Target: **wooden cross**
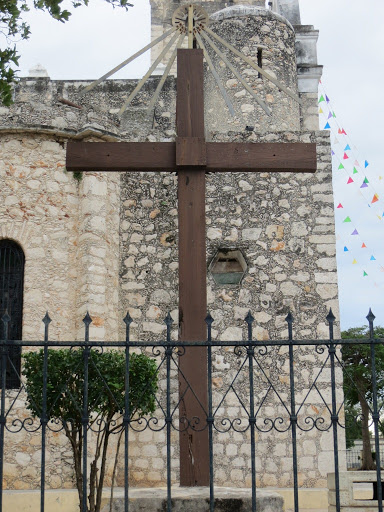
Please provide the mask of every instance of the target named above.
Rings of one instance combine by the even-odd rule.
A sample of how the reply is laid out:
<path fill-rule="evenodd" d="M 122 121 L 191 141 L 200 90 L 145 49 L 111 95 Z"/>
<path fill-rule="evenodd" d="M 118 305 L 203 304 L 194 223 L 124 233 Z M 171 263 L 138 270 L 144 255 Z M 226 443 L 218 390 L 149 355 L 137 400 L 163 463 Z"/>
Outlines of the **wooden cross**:
<path fill-rule="evenodd" d="M 205 141 L 204 114 L 204 85 L 203 51 L 199 49 L 179 49 L 177 57 L 177 94 L 176 115 L 177 135 L 176 142 L 162 143 L 143 142 L 95 143 L 68 142 L 66 167 L 68 171 L 116 171 L 120 172 L 147 171 L 178 171 L 179 263 L 179 340 L 184 341 L 202 341 L 206 339 L 206 326 L 204 321 L 207 311 L 206 286 L 205 172 L 316 172 L 316 145 L 304 143 L 217 143 Z M 200 425 L 180 433 L 180 486 L 209 485 L 208 443 L 208 429 L 199 432 L 206 420 L 207 410 L 207 362 L 205 347 L 190 347 L 179 360 L 180 370 L 197 396 L 198 401 L 189 390 L 181 400 L 180 417 L 186 417 L 192 422 L 194 417 L 200 418 Z M 186 381 L 180 377 L 180 397 L 186 389 Z"/>

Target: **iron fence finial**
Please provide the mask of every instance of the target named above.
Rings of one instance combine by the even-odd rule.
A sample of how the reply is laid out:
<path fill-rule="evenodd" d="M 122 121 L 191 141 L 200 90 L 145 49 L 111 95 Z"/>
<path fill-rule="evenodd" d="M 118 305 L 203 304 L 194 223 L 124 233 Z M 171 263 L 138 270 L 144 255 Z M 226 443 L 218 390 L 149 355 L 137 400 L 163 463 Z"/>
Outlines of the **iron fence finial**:
<path fill-rule="evenodd" d="M 370 307 L 368 315 L 367 314 L 366 318 L 370 324 L 372 322 L 376 319 L 374 318 L 376 318 L 371 309 Z"/>
<path fill-rule="evenodd" d="M 327 314 L 326 319 L 329 324 L 333 324 L 335 322 L 336 318 L 333 313 L 332 310 L 332 308 L 330 308 L 328 315 Z"/>
<path fill-rule="evenodd" d="M 289 324 L 293 324 L 294 318 L 291 312 L 292 311 L 289 311 L 285 319 L 285 321 Z"/>
<path fill-rule="evenodd" d="M 83 319 L 83 323 L 87 326 L 89 326 L 92 322 L 92 320 L 91 315 L 90 317 L 88 310 L 84 318 Z"/>
<path fill-rule="evenodd" d="M 255 320 L 251 313 L 251 311 L 249 310 L 245 318 L 246 319 L 244 319 L 247 324 L 252 324 L 254 321 Z"/>
<path fill-rule="evenodd" d="M 129 326 L 133 321 L 132 317 L 130 315 L 128 311 L 123 320 L 126 325 Z"/>
<path fill-rule="evenodd" d="M 211 316 L 210 312 L 208 312 L 206 317 L 205 318 L 205 322 L 208 326 L 212 325 L 212 324 L 214 321 L 213 317 Z"/>
<path fill-rule="evenodd" d="M 174 322 L 170 313 L 169 311 L 167 315 L 164 320 L 164 321 L 167 326 L 171 326 L 173 323 Z"/>
<path fill-rule="evenodd" d="M 46 313 L 43 319 L 42 318 L 42 322 L 43 322 L 45 326 L 48 326 L 51 322 L 52 321 L 49 315 L 48 311 L 46 311 Z"/>
<path fill-rule="evenodd" d="M 11 318 L 8 313 L 8 310 L 6 309 L 4 314 L 3 315 L 1 319 L 4 324 L 5 324 L 11 321 Z"/>

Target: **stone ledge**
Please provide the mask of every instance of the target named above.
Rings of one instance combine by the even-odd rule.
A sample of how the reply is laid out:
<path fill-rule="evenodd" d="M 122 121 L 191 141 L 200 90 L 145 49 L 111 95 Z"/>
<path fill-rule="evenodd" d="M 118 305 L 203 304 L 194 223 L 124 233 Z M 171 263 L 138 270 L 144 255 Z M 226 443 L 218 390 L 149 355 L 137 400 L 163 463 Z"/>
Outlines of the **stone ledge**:
<path fill-rule="evenodd" d="M 209 512 L 209 488 L 205 487 L 198 487 L 188 488 L 176 487 L 172 489 L 172 512 L 184 512 L 192 510 L 195 512 Z M 222 487 L 215 487 L 215 512 L 251 512 L 252 508 L 251 501 L 251 489 Z M 129 508 L 130 512 L 138 512 L 144 510 L 147 512 L 161 512 L 166 510 L 166 488 L 139 489 L 131 489 L 129 495 Z M 261 489 L 257 489 L 256 496 L 257 512 L 284 512 L 284 500 L 278 493 Z M 122 512 L 124 509 L 123 489 L 117 489 L 114 494 L 113 512 Z M 107 501 L 101 512 L 109 512 L 109 501 Z"/>

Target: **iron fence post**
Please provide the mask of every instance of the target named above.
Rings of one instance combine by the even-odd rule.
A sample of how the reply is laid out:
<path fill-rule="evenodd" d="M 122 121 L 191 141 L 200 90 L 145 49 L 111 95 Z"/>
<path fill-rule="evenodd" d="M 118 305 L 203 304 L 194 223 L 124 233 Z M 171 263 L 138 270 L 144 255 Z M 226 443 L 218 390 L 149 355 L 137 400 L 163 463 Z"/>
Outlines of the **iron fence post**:
<path fill-rule="evenodd" d="M 172 352 L 173 349 L 171 345 L 171 328 L 173 321 L 169 311 L 165 319 L 167 329 L 165 354 L 166 358 L 166 416 L 165 420 L 166 424 L 167 465 L 167 512 L 172 512 L 171 481 L 171 429 L 172 419 L 171 414 L 170 391 L 171 382 L 170 381 L 170 372 Z"/>
<path fill-rule="evenodd" d="M 6 370 L 8 351 L 7 343 L 8 341 L 8 333 L 9 323 L 11 319 L 6 310 L 1 319 L 4 327 L 4 337 L 1 341 L 1 399 L 0 422 L 0 512 L 3 510 L 3 480 L 4 458 L 4 439 L 6 418 L 5 414 L 6 382 Z"/>
<path fill-rule="evenodd" d="M 42 412 L 40 421 L 42 430 L 41 465 L 41 478 L 40 501 L 40 508 L 41 512 L 44 512 L 45 506 L 45 474 L 46 452 L 46 429 L 48 421 L 47 414 L 47 384 L 48 362 L 48 335 L 49 325 L 51 322 L 48 311 L 42 320 L 45 328 L 44 333 L 43 364 L 43 378 L 42 401 Z"/>
<path fill-rule="evenodd" d="M 331 417 L 333 432 L 334 456 L 335 483 L 336 501 L 336 511 L 340 512 L 340 498 L 339 475 L 338 443 L 338 435 L 337 431 L 338 423 L 338 417 L 336 399 L 336 391 L 335 368 L 335 358 L 336 348 L 334 342 L 334 323 L 336 319 L 332 312 L 331 308 L 326 318 L 329 325 L 329 337 L 330 343 L 328 348 L 329 352 L 331 367 L 331 384 L 332 406 L 332 412 Z"/>
<path fill-rule="evenodd" d="M 89 327 L 92 322 L 92 320 L 88 312 L 87 313 L 83 320 L 85 327 L 85 346 L 83 351 L 84 369 L 83 399 L 82 423 L 83 439 L 83 458 L 82 462 L 83 468 L 83 475 L 82 490 L 83 494 L 82 499 L 82 512 L 87 512 L 87 459 L 88 437 L 87 438 L 89 420 L 88 411 L 88 382 L 89 360 L 90 355 L 89 338 Z"/>
<path fill-rule="evenodd" d="M 374 328 L 373 323 L 375 317 L 370 308 L 367 318 L 369 325 L 370 346 L 371 362 L 372 387 L 373 409 L 372 417 L 374 425 L 375 437 L 376 464 L 377 480 L 377 488 L 378 510 L 379 512 L 383 512 L 382 501 L 381 469 L 380 456 L 379 434 L 378 425 L 380 417 L 378 410 L 377 399 L 377 382 L 376 373 L 375 350 Z"/>
<path fill-rule="evenodd" d="M 290 385 L 290 401 L 291 409 L 290 420 L 292 432 L 292 460 L 293 468 L 294 490 L 294 508 L 295 512 L 299 512 L 298 491 L 298 475 L 297 452 L 297 421 L 295 397 L 294 362 L 293 355 L 293 317 L 290 311 L 285 319 L 288 326 L 289 352 Z"/>
<path fill-rule="evenodd" d="M 128 512 L 129 508 L 129 476 L 128 472 L 129 466 L 128 462 L 129 452 L 129 448 L 128 444 L 129 440 L 130 408 L 129 396 L 130 392 L 130 383 L 129 376 L 130 356 L 129 348 L 130 336 L 130 325 L 133 320 L 128 312 L 124 319 L 124 323 L 126 324 L 125 356 L 125 406 L 123 422 L 124 426 L 124 436 L 125 444 L 124 465 L 124 511 Z"/>
<path fill-rule="evenodd" d="M 252 484 L 251 482 L 252 490 L 252 512 L 256 512 L 256 461 L 255 438 L 255 430 L 256 422 L 254 406 L 254 366 L 253 368 L 254 350 L 253 333 L 252 326 L 254 318 L 249 311 L 245 319 L 248 329 L 248 340 L 249 344 L 247 347 L 248 362 L 249 370 L 249 379 L 250 395 L 249 399 L 250 403 L 250 409 L 249 420 L 251 439 L 251 474 Z"/>
<path fill-rule="evenodd" d="M 210 512 L 214 512 L 214 479 L 213 456 L 213 422 L 214 422 L 212 406 L 212 331 L 211 333 L 213 320 L 212 316 L 208 313 L 205 319 L 207 327 L 207 359 L 208 381 L 208 416 L 207 418 L 209 442 L 209 475 L 210 497 Z"/>

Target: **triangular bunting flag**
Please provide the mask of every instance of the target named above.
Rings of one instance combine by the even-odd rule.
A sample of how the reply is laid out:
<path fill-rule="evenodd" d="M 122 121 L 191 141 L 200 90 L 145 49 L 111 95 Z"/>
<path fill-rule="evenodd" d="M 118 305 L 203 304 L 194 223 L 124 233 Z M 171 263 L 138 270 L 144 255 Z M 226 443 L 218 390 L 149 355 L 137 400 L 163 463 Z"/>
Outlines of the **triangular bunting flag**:
<path fill-rule="evenodd" d="M 382 218 L 380 215 L 377 215 L 378 218 L 381 222 Z"/>
<path fill-rule="evenodd" d="M 363 273 L 363 277 L 368 276 L 368 275 L 364 270 Z"/>
<path fill-rule="evenodd" d="M 363 183 L 360 187 L 360 188 L 364 188 L 368 187 L 368 186 L 364 181 Z"/>
<path fill-rule="evenodd" d="M 337 207 L 338 208 L 343 208 L 343 207 L 341 203 L 339 203 Z"/>
<path fill-rule="evenodd" d="M 343 160 L 344 159 L 349 159 L 348 155 L 344 152 Z"/>
<path fill-rule="evenodd" d="M 343 223 L 351 222 L 351 220 L 349 216 L 348 216 L 344 219 Z"/>
<path fill-rule="evenodd" d="M 339 127 L 338 132 L 338 134 L 342 134 L 342 131 Z"/>
<path fill-rule="evenodd" d="M 319 113 L 322 114 L 323 114 L 323 111 L 321 107 L 320 106 Z"/>
<path fill-rule="evenodd" d="M 365 176 L 364 183 L 368 184 L 369 182 L 368 178 L 366 177 Z"/>
<path fill-rule="evenodd" d="M 344 169 L 344 166 L 341 162 L 338 167 L 339 171 L 341 169 Z"/>
<path fill-rule="evenodd" d="M 351 150 L 350 146 L 349 145 L 348 143 L 347 145 L 344 150 L 344 151 Z"/>
<path fill-rule="evenodd" d="M 373 198 L 371 202 L 371 204 L 377 202 L 379 199 L 378 194 L 374 194 Z"/>
<path fill-rule="evenodd" d="M 357 262 L 355 258 L 352 263 L 353 264 L 357 264 Z"/>
<path fill-rule="evenodd" d="M 319 103 L 320 103 L 324 101 L 325 101 L 324 97 L 322 94 L 318 102 Z"/>
<path fill-rule="evenodd" d="M 366 159 L 365 161 L 365 168 L 367 168 L 369 164 L 369 163 Z"/>
<path fill-rule="evenodd" d="M 376 261 L 376 258 L 372 255 L 370 259 L 370 261 Z"/>
<path fill-rule="evenodd" d="M 379 180 L 382 180 L 384 178 L 381 176 L 379 176 Z"/>
<path fill-rule="evenodd" d="M 326 96 L 326 101 L 328 104 L 330 100 L 329 99 L 327 95 Z"/>
<path fill-rule="evenodd" d="M 341 133 L 345 135 L 347 135 L 347 134 L 343 128 Z"/>
<path fill-rule="evenodd" d="M 333 113 L 333 117 L 336 118 L 336 115 L 334 111 Z"/>
<path fill-rule="evenodd" d="M 332 149 L 331 151 L 331 155 L 334 156 L 335 154 L 335 153 Z"/>
<path fill-rule="evenodd" d="M 332 112 L 329 112 L 328 119 L 332 118 L 333 117 Z"/>
<path fill-rule="evenodd" d="M 353 169 L 353 174 L 359 173 L 358 172 L 358 171 L 355 166 Z"/>
<path fill-rule="evenodd" d="M 330 129 L 331 128 L 328 122 L 327 122 L 324 128 L 324 131 L 326 129 Z"/>
<path fill-rule="evenodd" d="M 366 248 L 365 242 L 364 244 L 363 242 L 361 248 Z"/>
<path fill-rule="evenodd" d="M 347 182 L 347 184 L 353 183 L 354 182 L 352 178 L 350 176 Z"/>
<path fill-rule="evenodd" d="M 360 166 L 358 161 L 356 160 L 355 159 L 354 165 L 356 166 Z"/>
<path fill-rule="evenodd" d="M 351 234 L 352 235 L 358 235 L 358 232 L 356 228 Z"/>
<path fill-rule="evenodd" d="M 344 252 L 348 252 L 349 251 L 347 247 L 345 245 L 344 250 Z"/>

